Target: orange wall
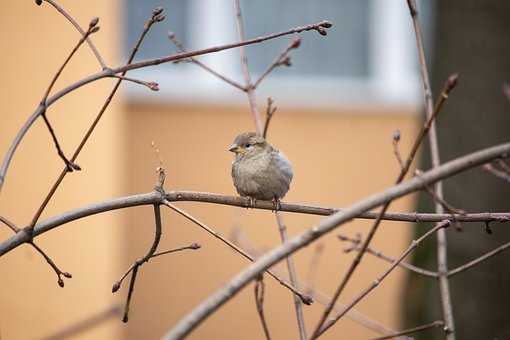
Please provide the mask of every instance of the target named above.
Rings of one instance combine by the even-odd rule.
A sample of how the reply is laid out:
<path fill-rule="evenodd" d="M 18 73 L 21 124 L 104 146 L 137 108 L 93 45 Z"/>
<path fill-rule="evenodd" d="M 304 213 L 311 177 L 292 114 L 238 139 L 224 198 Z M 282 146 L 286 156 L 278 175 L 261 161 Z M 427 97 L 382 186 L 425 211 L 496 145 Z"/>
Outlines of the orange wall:
<path fill-rule="evenodd" d="M 384 112 L 372 113 L 359 111 L 327 112 L 312 112 L 281 108 L 271 124 L 268 140 L 283 150 L 294 165 L 295 177 L 285 201 L 310 203 L 338 207 L 345 206 L 392 183 L 399 169 L 392 153 L 391 136 L 396 126 L 402 130 L 402 150 L 409 150 L 409 136 L 416 132 L 415 116 L 398 112 Z M 148 191 L 154 186 L 156 162 L 150 143 L 157 141 L 167 172 L 166 190 L 193 190 L 235 194 L 230 175 L 232 156 L 226 149 L 238 132 L 251 129 L 252 121 L 247 108 L 166 106 L 139 104 L 126 106 L 127 130 L 127 148 L 131 151 L 126 172 L 130 192 Z M 171 255 L 156 260 L 144 269 L 137 288 L 129 329 L 130 339 L 157 338 L 181 317 L 247 265 L 247 261 L 178 215 L 164 209 L 164 232 L 160 249 L 168 249 L 197 242 L 204 247 L 198 251 Z M 231 234 L 234 227 L 239 227 L 255 246 L 266 250 L 280 243 L 274 216 L 271 212 L 184 202 L 177 204 L 225 236 Z M 254 305 L 253 286 L 249 287 L 191 334 L 191 339 L 262 338 L 263 334 Z M 270 277 L 266 277 L 267 291 L 266 313 L 273 338 L 297 338 L 291 294 Z M 403 283 L 403 273 L 396 271 L 371 296 L 359 305 L 359 310 L 390 327 L 399 329 L 398 299 Z M 335 232 L 321 240 L 325 247 L 316 284 L 322 291 L 331 294 L 353 257 L 342 253 L 344 245 L 337 240 Z M 129 232 L 129 262 L 142 254 L 150 245 L 153 229 L 151 208 L 131 209 L 126 227 Z M 374 243 L 380 250 L 396 256 L 407 247 L 410 233 L 410 223 L 385 223 Z M 346 291 L 345 297 L 352 296 L 370 283 L 387 265 L 368 256 Z M 346 319 L 323 338 L 334 339 L 340 336 L 351 339 L 365 339 L 375 334 Z M 321 217 L 285 214 L 290 235 L 296 235 L 318 221 Z M 300 278 L 306 279 L 309 274 L 309 263 L 315 247 L 310 245 L 295 257 Z M 355 236 L 355 232 L 367 233 L 370 222 L 358 220 L 342 228 L 345 234 Z M 322 308 L 318 303 L 304 309 L 308 328 L 313 327 Z M 412 210 L 412 200 L 404 199 L 392 204 L 395 210 Z M 285 265 L 278 265 L 278 269 L 285 271 Z"/>
<path fill-rule="evenodd" d="M 68 176 L 42 218 L 90 203 L 122 195 L 150 191 L 154 186 L 156 162 L 150 142 L 157 141 L 167 172 L 166 189 L 185 189 L 235 194 L 230 177 L 231 154 L 225 151 L 236 134 L 253 127 L 247 107 L 211 107 L 156 105 L 146 102 L 131 103 L 121 96 L 116 99 L 78 161 L 84 171 Z M 33 339 L 49 335 L 118 303 L 124 304 L 127 284 L 114 296 L 110 291 L 112 284 L 133 260 L 144 254 L 151 241 L 154 226 L 151 208 L 146 207 L 96 216 L 75 222 L 37 238 L 37 242 L 64 269 L 74 274 L 63 290 L 56 285 L 56 277 L 41 257 L 28 246 L 22 246 L 0 259 L 0 333 L 2 339 Z M 396 112 L 365 112 L 349 110 L 310 112 L 281 107 L 274 118 L 269 134 L 270 141 L 285 152 L 295 167 L 295 178 L 286 200 L 339 207 L 347 205 L 392 183 L 398 171 L 391 149 L 391 134 L 397 127 L 403 132 L 402 149 L 408 150 L 411 137 L 417 130 L 416 116 L 400 110 Z M 128 326 L 114 318 L 78 338 L 85 339 L 156 339 L 197 304 L 247 265 L 246 261 L 182 218 L 163 208 L 164 232 L 160 250 L 197 242 L 204 247 L 198 251 L 171 255 L 153 260 L 141 269 Z M 52 75 L 77 40 L 78 34 L 46 4 L 39 8 L 29 1 L 0 3 L 0 36 L 5 51 L 0 56 L 0 66 L 3 77 L 0 104 L 3 119 L 0 125 L 0 155 L 4 155 L 16 132 L 37 105 Z M 0 196 L 0 214 L 23 226 L 27 224 L 62 167 L 44 124 L 37 122 L 17 151 Z M 193 203 L 178 204 L 226 236 L 237 225 L 255 246 L 267 249 L 279 243 L 274 216 L 269 212 Z M 83 88 L 56 104 L 48 113 L 67 154 L 72 152 L 110 89 L 112 81 L 102 81 Z M 251 285 L 190 335 L 190 339 L 259 338 L 263 336 L 253 303 L 253 289 Z M 83 2 L 62 1 L 84 27 L 93 16 L 99 16 L 101 29 L 93 38 L 107 60 L 114 66 L 118 60 L 120 28 L 117 1 L 92 1 Z M 295 319 L 290 293 L 267 276 L 266 315 L 274 338 L 295 338 Z M 399 328 L 397 301 L 403 283 L 401 273 L 396 271 L 369 298 L 359 305 L 359 310 L 393 328 Z M 352 257 L 342 253 L 343 244 L 335 240 L 335 232 L 324 239 L 325 251 L 320 263 L 317 286 L 330 295 Z M 407 246 L 410 229 L 406 223 L 386 223 L 373 243 L 382 251 L 395 255 Z M 85 45 L 66 70 L 56 88 L 97 70 L 97 63 Z M 348 288 L 342 302 L 364 287 L 386 266 L 368 257 Z M 324 338 L 364 339 L 375 334 L 346 319 Z M 295 235 L 317 221 L 319 217 L 284 214 L 290 234 Z M 307 279 L 314 245 L 296 255 L 299 277 Z M 308 329 L 314 325 L 322 308 L 319 304 L 304 308 Z M 367 231 L 368 221 L 356 221 L 342 228 L 349 235 Z M 395 201 L 394 210 L 412 209 L 412 199 Z M 6 228 L 0 227 L 0 240 L 12 235 Z"/>
<path fill-rule="evenodd" d="M 70 224 L 59 230 L 37 238 L 36 242 L 54 259 L 61 268 L 72 273 L 74 278 L 67 280 L 64 290 L 58 286 L 56 276 L 42 258 L 30 246 L 22 246 L 0 259 L 0 330 L 2 339 L 33 339 L 52 334 L 71 324 L 109 307 L 118 300 L 111 293 L 111 286 L 123 268 L 120 264 L 120 234 L 122 230 L 121 215 L 106 214 Z M 4 53 L 0 54 L 2 81 L 0 96 L 0 111 L 3 119 L 0 125 L 0 153 L 3 157 L 16 132 L 37 106 L 51 78 L 81 36 L 68 23 L 47 4 L 39 7 L 32 1 L 1 1 L 0 6 L 0 39 Z M 125 190 L 120 186 L 124 173 L 118 170 L 123 158 L 122 122 L 115 101 L 78 160 L 84 171 L 68 175 L 42 218 L 96 201 L 122 194 Z M 0 214 L 23 226 L 28 223 L 62 168 L 62 162 L 57 156 L 51 137 L 40 119 L 29 132 L 16 153 L 0 196 Z M 113 83 L 109 80 L 85 87 L 55 104 L 48 112 L 48 118 L 52 121 L 66 153 L 71 154 L 97 112 Z M 119 29 L 116 2 L 95 0 L 83 2 L 61 1 L 85 28 L 93 16 L 99 16 L 101 29 L 93 38 L 104 55 L 105 59 L 113 64 L 117 63 L 117 46 L 111 43 L 118 40 Z M 73 81 L 98 70 L 98 64 L 86 46 L 82 46 L 55 86 L 57 90 Z M 121 334 L 122 324 L 111 321 L 81 338 L 113 339 Z M 0 240 L 11 236 L 11 232 L 0 225 Z"/>

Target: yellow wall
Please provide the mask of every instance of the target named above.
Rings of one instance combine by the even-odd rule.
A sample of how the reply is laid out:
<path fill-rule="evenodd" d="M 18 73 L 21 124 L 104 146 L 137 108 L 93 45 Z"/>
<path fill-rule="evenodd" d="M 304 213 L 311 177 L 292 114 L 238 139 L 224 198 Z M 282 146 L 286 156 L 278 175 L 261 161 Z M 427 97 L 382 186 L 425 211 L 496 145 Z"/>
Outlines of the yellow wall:
<path fill-rule="evenodd" d="M 167 172 L 166 189 L 183 189 L 235 194 L 230 177 L 231 154 L 225 150 L 237 133 L 253 129 L 247 108 L 182 106 L 127 102 L 125 97 L 118 96 L 78 161 L 83 168 L 82 173 L 69 174 L 42 218 L 89 203 L 113 197 L 152 190 L 155 182 L 156 161 L 149 143 L 157 141 Z M 0 333 L 2 339 L 32 339 L 48 335 L 124 300 L 127 284 L 115 296 L 110 293 L 111 285 L 131 262 L 144 253 L 150 244 L 153 231 L 152 208 L 144 207 L 87 218 L 46 234 L 36 240 L 62 268 L 74 274 L 64 289 L 58 288 L 54 273 L 29 246 L 20 247 L 0 259 Z M 274 118 L 269 134 L 269 141 L 284 151 L 295 167 L 295 178 L 286 200 L 339 207 L 347 205 L 392 183 L 398 171 L 391 149 L 391 134 L 397 127 L 403 132 L 402 149 L 408 150 L 411 137 L 416 131 L 416 116 L 403 112 L 364 112 L 349 110 L 310 112 L 281 107 Z M 197 304 L 248 264 L 245 260 L 182 218 L 164 209 L 164 232 L 160 250 L 197 242 L 204 247 L 198 251 L 171 255 L 153 260 L 141 269 L 127 327 L 116 317 L 80 338 L 110 339 L 127 337 L 131 339 L 156 339 Z M 11 2 L 0 4 L 0 35 L 4 51 L 0 56 L 2 79 L 0 109 L 3 119 L 0 125 L 0 155 L 4 155 L 17 130 L 36 106 L 54 72 L 78 38 L 78 34 L 46 4 L 39 8 L 29 1 Z M 0 195 L 0 214 L 23 226 L 28 222 L 62 167 L 44 124 L 38 120 L 17 152 Z M 273 214 L 269 212 L 193 203 L 178 204 L 226 236 L 237 225 L 257 247 L 268 249 L 280 242 Z M 72 152 L 110 89 L 112 81 L 102 81 L 81 89 L 54 106 L 48 113 L 67 154 Z M 249 287 L 197 329 L 190 339 L 259 338 L 263 336 L 253 303 L 253 286 Z M 101 29 L 94 39 L 108 61 L 117 65 L 121 37 L 117 1 L 63 2 L 84 27 L 92 16 L 99 16 Z M 403 283 L 401 272 L 396 271 L 357 309 L 391 327 L 399 329 L 398 300 Z M 290 293 L 267 276 L 266 315 L 274 338 L 295 338 L 295 319 Z M 317 286 L 330 295 L 353 256 L 341 253 L 344 245 L 335 240 L 335 232 L 324 239 L 325 251 L 320 264 Z M 386 223 L 373 243 L 382 251 L 395 256 L 408 245 L 409 224 Z M 85 45 L 64 74 L 56 89 L 97 69 L 97 63 Z M 343 302 L 364 287 L 387 266 L 368 256 L 348 287 Z M 324 338 L 360 339 L 376 335 L 345 319 Z M 295 235 L 321 218 L 285 213 L 290 235 Z M 298 253 L 296 261 L 300 278 L 308 277 L 313 246 Z M 314 325 L 322 308 L 316 304 L 305 308 L 308 329 Z M 367 231 L 368 221 L 356 221 L 342 228 L 349 235 Z M 398 200 L 393 206 L 394 210 L 412 209 L 412 200 Z M 12 235 L 5 227 L 0 227 L 0 240 Z"/>

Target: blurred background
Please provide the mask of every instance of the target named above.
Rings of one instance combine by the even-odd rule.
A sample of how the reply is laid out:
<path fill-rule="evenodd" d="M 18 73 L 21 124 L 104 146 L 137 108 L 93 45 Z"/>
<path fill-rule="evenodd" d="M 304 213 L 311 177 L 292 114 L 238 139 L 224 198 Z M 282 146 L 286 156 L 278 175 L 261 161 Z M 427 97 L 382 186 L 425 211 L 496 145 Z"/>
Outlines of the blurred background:
<path fill-rule="evenodd" d="M 405 0 L 278 1 L 242 1 L 246 35 L 250 38 L 327 19 L 335 24 L 326 38 L 312 32 L 302 33 L 302 46 L 292 53 L 292 67 L 276 69 L 257 90 L 260 111 L 264 113 L 267 96 L 274 98 L 278 110 L 270 126 L 268 140 L 287 154 L 296 172 L 287 201 L 341 208 L 392 184 L 400 170 L 392 152 L 392 134 L 398 128 L 401 132 L 401 151 L 406 154 L 420 126 L 422 101 L 412 27 Z M 55 274 L 30 246 L 21 246 L 0 259 L 0 339 L 38 339 L 50 337 L 94 317 L 102 320 L 86 331 L 72 336 L 77 339 L 158 339 L 176 322 L 248 264 L 246 260 L 181 217 L 163 208 L 163 236 L 160 251 L 198 242 L 203 248 L 157 258 L 140 268 L 128 324 L 121 323 L 119 314 L 105 312 L 124 305 L 128 282 L 114 295 L 110 288 L 123 272 L 151 246 L 154 226 L 152 207 L 142 207 L 89 217 L 64 226 L 38 237 L 36 241 L 64 270 L 73 273 L 63 289 L 57 286 Z M 151 191 L 155 184 L 158 161 L 150 142 L 156 142 L 167 173 L 166 190 L 194 190 L 235 195 L 230 175 L 232 156 L 226 149 L 237 133 L 254 129 L 245 94 L 189 63 L 162 65 L 132 72 L 130 76 L 161 84 L 159 93 L 125 82 L 77 161 L 84 170 L 67 176 L 41 219 L 87 204 L 126 195 Z M 508 74 L 508 5 L 495 2 L 457 1 L 436 6 L 431 2 L 419 3 L 436 90 L 451 71 L 461 72 L 462 85 L 449 102 L 439 123 L 443 159 L 506 140 L 510 117 L 501 86 Z M 167 37 L 169 29 L 190 50 L 237 41 L 232 0 L 193 0 L 143 1 L 129 0 L 73 2 L 60 1 L 84 28 L 92 17 L 99 16 L 101 30 L 92 37 L 110 67 L 122 64 L 155 6 L 164 6 L 167 20 L 154 26 L 141 48 L 137 60 L 171 54 L 177 51 Z M 0 3 L 0 34 L 4 47 L 0 65 L 3 77 L 0 105 L 4 119 L 0 127 L 0 152 L 3 156 L 21 125 L 37 106 L 51 78 L 80 36 L 48 3 L 38 8 L 32 1 Z M 25 227 L 63 167 L 43 121 L 37 121 L 18 149 L 0 196 L 0 214 Z M 408 276 L 398 269 L 355 309 L 374 321 L 394 331 L 440 319 L 434 282 Z M 239 241 L 242 246 L 262 253 L 281 243 L 273 213 L 184 201 L 178 205 L 224 235 Z M 48 114 L 66 154 L 72 153 L 108 95 L 114 81 L 106 79 L 79 89 L 53 105 Z M 299 278 L 326 295 L 331 295 L 355 254 L 344 252 L 335 232 L 295 255 Z M 189 339 L 264 338 L 250 285 L 192 333 Z M 477 169 L 446 188 L 451 203 L 469 210 L 508 210 L 508 188 Z M 461 290 L 469 294 L 473 313 L 483 304 L 467 287 L 475 278 L 464 281 L 460 275 L 453 282 L 454 312 L 458 318 L 459 339 L 470 338 L 464 327 L 467 322 L 481 334 L 504 339 L 510 323 L 507 315 L 484 314 L 487 320 L 472 323 Z M 292 295 L 271 278 L 266 276 L 265 312 L 273 339 L 298 337 Z M 385 222 L 372 245 L 389 256 L 398 256 L 426 225 Z M 495 236 L 487 236 L 479 228 L 467 226 L 452 250 L 460 264 L 506 240 L 502 228 L 495 227 Z M 246 48 L 252 76 L 255 80 L 294 38 L 290 36 Z M 490 275 L 472 271 L 479 281 L 501 289 L 477 289 L 486 307 L 507 306 L 510 298 L 503 288 L 510 275 L 502 270 Z M 77 53 L 57 83 L 56 90 L 99 69 L 97 62 L 85 44 Z M 367 255 L 340 302 L 346 303 L 384 270 L 388 265 Z M 200 61 L 242 83 L 238 49 L 200 57 Z M 323 339 L 367 339 L 378 334 L 345 317 Z M 283 214 L 291 236 L 297 235 L 319 221 L 320 217 Z M 343 235 L 366 234 L 372 222 L 357 220 L 342 227 Z M 413 261 L 435 268 L 434 241 L 430 242 Z M 416 211 L 418 195 L 393 202 L 390 211 Z M 317 302 L 304 310 L 307 327 L 312 329 L 324 308 Z M 440 330 L 424 332 L 425 338 L 442 337 Z M 0 227 L 0 240 L 11 236 L 9 229 Z M 494 259 L 504 268 L 505 254 Z M 488 295 L 496 290 L 498 302 Z M 462 123 L 451 117 L 467 117 Z M 286 273 L 285 264 L 275 268 Z M 423 198 L 422 208 L 431 210 Z"/>

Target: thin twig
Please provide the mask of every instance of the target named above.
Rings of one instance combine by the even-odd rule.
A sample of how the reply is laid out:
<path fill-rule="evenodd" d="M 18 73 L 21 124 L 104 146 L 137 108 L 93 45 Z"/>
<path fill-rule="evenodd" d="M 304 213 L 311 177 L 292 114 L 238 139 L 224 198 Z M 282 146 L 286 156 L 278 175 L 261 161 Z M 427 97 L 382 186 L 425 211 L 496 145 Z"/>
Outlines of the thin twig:
<path fill-rule="evenodd" d="M 254 288 L 254 292 L 257 311 L 264 331 L 265 336 L 267 340 L 271 340 L 271 338 L 268 327 L 263 308 L 264 302 L 265 285 L 263 279 L 262 274 L 256 281 Z"/>
<path fill-rule="evenodd" d="M 439 320 L 431 323 L 416 327 L 401 331 L 387 336 L 379 337 L 371 339 L 372 340 L 380 340 L 391 339 L 400 336 L 412 334 L 433 328 L 441 327 L 444 326 L 444 322 Z"/>
<path fill-rule="evenodd" d="M 150 249 L 145 256 L 135 261 L 133 264 L 117 282 L 113 284 L 112 290 L 112 294 L 119 290 L 123 281 L 128 274 L 132 271 L 132 274 L 128 294 L 123 318 L 123 322 L 128 322 L 128 317 L 131 300 L 138 271 L 139 267 L 150 260 L 154 256 L 158 246 L 161 238 L 162 228 L 160 205 L 155 203 L 153 206 L 154 210 L 155 224 L 155 234 L 153 242 Z"/>
<path fill-rule="evenodd" d="M 445 230 L 439 230 L 437 234 L 437 256 L 439 279 L 439 287 L 443 319 L 445 323 L 446 337 L 447 340 L 455 340 L 455 330 L 453 312 L 449 284 L 447 274 L 448 270 L 447 263 L 447 239 Z M 434 106 L 425 55 L 421 26 L 419 22 L 416 1 L 414 0 L 407 0 L 415 34 L 421 73 L 425 103 L 425 109 L 428 119 L 434 117 Z M 429 135 L 430 150 L 432 163 L 432 168 L 440 167 L 440 158 L 438 141 L 435 122 L 433 120 Z M 439 198 L 443 199 L 443 191 L 442 184 L 439 180 L 435 185 L 434 191 Z M 435 208 L 436 213 L 443 213 L 443 206 L 436 201 Z M 436 106 L 440 105 L 442 98 L 447 99 L 447 96 L 441 96 Z M 454 83 L 457 79 L 456 75 Z"/>
<path fill-rule="evenodd" d="M 257 134 L 263 135 L 263 128 L 259 110 L 257 106 L 255 88 L 252 83 L 248 65 L 248 60 L 243 45 L 239 49 L 241 61 L 241 67 L 245 82 L 245 87 L 248 98 L 251 113 L 254 120 L 255 125 Z M 245 39 L 243 22 L 239 0 L 233 0 L 236 14 L 236 23 L 238 35 L 240 41 L 244 41 Z"/>
<path fill-rule="evenodd" d="M 110 76 L 113 78 L 115 78 L 138 84 L 145 86 L 151 90 L 154 91 L 159 91 L 159 84 L 153 81 L 149 82 L 133 78 L 122 76 L 124 75 L 119 75 L 115 74 Z"/>
<path fill-rule="evenodd" d="M 436 278 L 438 277 L 438 273 L 421 268 L 413 265 L 406 262 L 401 262 L 397 265 L 399 266 L 421 275 L 428 277 Z M 352 242 L 352 246 L 343 250 L 347 253 L 353 251 L 360 251 L 361 238 L 350 238 L 346 236 L 342 235 L 338 235 L 338 238 L 342 241 Z M 390 263 L 392 263 L 397 260 L 388 256 L 379 251 L 369 247 L 366 250 L 367 253 L 372 255 L 380 259 Z"/>
<path fill-rule="evenodd" d="M 399 150 L 399 143 L 401 136 L 400 129 L 399 131 L 398 129 L 394 131 L 392 141 L 393 148 L 393 152 L 399 164 L 401 170 L 404 169 L 404 164 L 402 159 L 401 154 Z"/>
<path fill-rule="evenodd" d="M 303 313 L 300 297 L 293 295 L 293 297 L 300 338 L 302 340 L 307 340 L 306 330 Z M 298 283 L 299 279 L 298 279 L 293 259 L 290 255 L 286 259 L 290 282 L 296 289 L 299 289 Z M 275 214 L 280 235 L 282 244 L 288 241 L 287 230 L 283 218 L 278 210 L 276 210 Z"/>
<path fill-rule="evenodd" d="M 487 253 L 469 262 L 454 269 L 449 271 L 447 274 L 448 277 L 450 277 L 469 269 L 487 260 L 505 250 L 510 248 L 510 242 L 508 242 Z"/>
<path fill-rule="evenodd" d="M 380 284 L 398 265 L 408 255 L 422 242 L 430 236 L 434 234 L 438 231 L 446 228 L 451 225 L 451 221 L 447 220 L 439 223 L 433 228 L 432 228 L 419 238 L 417 240 L 413 240 L 411 244 L 385 272 L 372 282 L 372 284 L 365 289 L 352 300 L 345 308 L 333 318 L 324 324 L 317 335 L 318 336 L 322 335 L 325 332 L 331 327 L 340 319 L 352 308 L 358 303 Z"/>
<path fill-rule="evenodd" d="M 420 177 L 415 177 L 378 193 L 374 194 L 327 218 L 322 219 L 318 224 L 291 239 L 284 244 L 276 247 L 266 253 L 255 262 L 237 274 L 232 279 L 203 301 L 184 317 L 165 335 L 163 339 L 181 339 L 187 335 L 209 316 L 238 293 L 243 288 L 265 270 L 289 255 L 294 253 L 346 222 L 351 220 L 362 213 L 380 206 L 389 201 L 419 190 L 424 186 L 452 176 L 467 169 L 484 164 L 492 160 L 510 155 L 510 142 L 502 145 L 496 146 L 461 157 L 443 164 L 432 170 L 426 172 Z M 0 244 L 0 254 L 2 249 Z"/>
<path fill-rule="evenodd" d="M 370 318 L 354 309 L 351 309 L 345 316 L 365 327 L 377 333 L 385 335 L 389 334 L 397 332 L 390 329 L 378 322 Z M 248 253 L 256 258 L 260 257 L 265 252 L 255 248 L 246 237 L 241 237 L 245 235 L 240 232 L 233 236 L 235 237 L 232 242 L 246 250 Z M 325 306 L 326 306 L 330 299 L 327 295 L 319 290 L 315 289 L 313 282 L 310 281 L 300 282 L 300 286 L 304 287 L 305 291 L 311 294 L 313 291 L 313 295 L 317 302 Z M 274 272 L 281 276 L 286 276 L 282 272 L 275 268 Z M 338 308 L 344 307 L 340 304 L 335 307 L 335 311 L 339 311 Z M 318 259 L 318 256 L 313 256 L 317 259 Z M 322 246 L 322 243 L 317 244 Z M 317 255 L 320 252 L 316 252 Z"/>
<path fill-rule="evenodd" d="M 115 84 L 103 105 L 80 142 L 73 155 L 70 161 L 74 164 L 81 151 L 89 139 L 112 100 L 116 93 L 123 79 L 119 79 Z M 157 8 L 153 10 L 150 20 L 149 18 L 145 24 L 144 28 L 133 48 L 128 58 L 127 65 L 131 64 L 141 44 L 152 25 L 163 20 L 165 18 L 161 14 L 163 10 L 162 8 Z M 58 178 L 57 178 L 34 215 L 31 222 L 31 226 L 34 226 L 37 222 L 42 213 L 58 188 L 67 174 L 68 171 L 66 166 L 61 172 Z M 120 75 L 124 76 L 127 71 L 125 71 Z M 46 106 L 48 106 L 47 99 L 46 101 Z M 0 188 L 1 186 L 1 177 L 0 179 Z"/>
<path fill-rule="evenodd" d="M 483 170 L 484 170 L 501 179 L 509 183 L 510 183 L 510 174 L 505 171 L 495 168 L 492 164 L 488 163 L 483 166 Z"/>
<path fill-rule="evenodd" d="M 66 278 L 72 278 L 72 276 L 70 273 L 60 270 L 53 260 L 37 245 L 35 244 L 33 240 L 28 242 L 30 244 L 41 254 L 54 271 L 57 276 L 57 282 L 59 286 L 63 288 L 64 286 L 64 282 L 62 278 L 62 276 Z"/>
<path fill-rule="evenodd" d="M 276 112 L 277 108 L 278 107 L 273 106 L 274 102 L 272 98 L 270 97 L 268 97 L 267 101 L 266 114 L 266 118 L 264 126 L 263 135 L 264 138 L 267 138 L 267 133 L 269 125 L 274 113 Z"/>
<path fill-rule="evenodd" d="M 15 233 L 18 233 L 20 230 L 15 224 L 6 218 L 2 216 L 0 216 L 0 222 L 1 222 L 8 227 Z"/>
<path fill-rule="evenodd" d="M 99 26 L 97 26 L 99 19 L 96 17 L 91 20 L 88 27 L 87 31 L 83 33 L 82 37 L 80 39 L 66 58 L 51 80 L 49 85 L 46 90 L 40 103 L 40 106 L 42 106 L 43 110 L 41 114 L 48 129 L 51 135 L 59 156 L 63 161 L 66 166 L 66 170 L 69 172 L 76 170 L 82 170 L 77 164 L 75 164 L 66 157 L 55 134 L 54 130 L 47 117 L 46 111 L 47 107 L 46 103 L 49 95 L 54 85 L 71 59 L 75 54 L 83 43 L 87 40 L 89 36 L 99 30 Z"/>
<path fill-rule="evenodd" d="M 177 248 L 164 251 L 153 254 L 150 258 L 154 258 L 159 256 L 168 254 L 178 252 L 185 250 L 197 250 L 201 248 L 201 245 L 197 243 L 192 243 L 191 245 Z"/>
<path fill-rule="evenodd" d="M 129 63 L 123 66 L 112 68 L 107 68 L 100 72 L 88 76 L 70 85 L 48 98 L 46 105 L 48 107 L 67 94 L 85 85 L 103 78 L 109 77 L 113 74 L 123 74 L 128 71 L 180 60 L 196 56 L 203 55 L 253 44 L 259 43 L 286 35 L 300 33 L 306 31 L 314 30 L 323 35 L 327 28 L 333 26 L 327 21 L 321 21 L 319 23 L 296 27 L 289 30 L 260 37 L 240 42 L 223 45 L 190 52 L 184 52 L 154 59 L 145 60 L 135 63 Z M 0 191 L 5 181 L 6 175 L 14 154 L 22 140 L 35 121 L 42 113 L 42 108 L 38 107 L 27 120 L 18 132 L 16 136 L 13 140 L 3 160 L 0 170 Z"/>
<path fill-rule="evenodd" d="M 291 66 L 290 57 L 288 56 L 291 51 L 300 47 L 301 42 L 301 38 L 296 38 L 288 45 L 280 55 L 276 58 L 256 81 L 253 85 L 253 88 L 256 89 L 265 78 L 276 68 L 280 66 Z"/>
<path fill-rule="evenodd" d="M 382 217 L 386 212 L 392 201 L 388 200 L 382 207 L 380 215 L 375 221 L 370 230 L 358 253 L 352 262 L 347 272 L 343 277 L 335 292 L 331 301 L 323 313 L 311 337 L 312 340 L 317 338 L 333 307 L 336 302 L 363 258 L 365 252 L 379 227 Z M 445 84 L 439 100 L 433 112 L 428 117 L 413 145 L 412 149 L 405 162 L 400 172 L 395 184 L 401 183 L 407 174 L 419 148 L 424 138 L 433 125 L 434 121 L 441 109 L 444 102 L 448 97 L 449 92 L 456 86 L 458 76 L 455 74 L 449 77 Z"/>
<path fill-rule="evenodd" d="M 165 199 L 162 203 L 169 208 L 173 210 L 197 225 L 213 236 L 221 241 L 235 251 L 240 254 L 247 259 L 253 262 L 256 260 L 243 250 L 214 230 L 185 211 L 181 209 L 174 205 L 169 201 Z M 302 302 L 308 305 L 312 303 L 313 299 L 301 292 L 292 284 L 287 282 L 275 274 L 270 270 L 265 271 L 282 285 L 298 296 Z"/>
<path fill-rule="evenodd" d="M 52 126 L 47 117 L 46 111 L 45 113 L 44 111 L 41 115 L 51 135 L 53 141 L 57 150 L 57 153 L 64 163 L 66 167 L 66 171 L 68 172 L 72 172 L 75 170 L 81 170 L 81 167 L 77 164 L 70 161 L 65 155 L 59 143 L 54 130 Z"/>
<path fill-rule="evenodd" d="M 306 282 L 308 283 L 307 290 L 306 288 L 306 293 L 313 297 L 314 297 L 316 277 L 319 272 L 318 267 L 319 269 L 319 263 L 324 250 L 324 243 L 318 243 L 315 248 L 312 256 L 310 260 L 309 268 Z"/>
<path fill-rule="evenodd" d="M 191 56 L 188 60 L 193 63 L 200 67 L 214 76 L 225 82 L 230 85 L 246 93 L 246 88 L 237 82 L 221 74 L 205 64 L 197 59 L 192 57 Z M 176 37 L 174 32 L 168 32 L 168 37 L 174 44 L 178 48 L 179 52 L 187 52 L 182 44 Z"/>
<path fill-rule="evenodd" d="M 85 32 L 71 15 L 67 13 L 65 9 L 53 0 L 43 0 L 50 4 L 70 22 L 83 37 Z M 96 47 L 93 43 L 91 39 L 87 37 L 86 41 L 99 63 L 102 69 L 107 68 L 106 64 L 103 58 Z M 39 4 L 43 3 L 41 0 Z"/>
<path fill-rule="evenodd" d="M 72 275 L 70 273 L 62 271 L 48 255 L 37 245 L 35 243 L 33 240 L 29 240 L 27 243 L 31 245 L 37 252 L 41 254 L 57 275 L 57 282 L 60 287 L 64 287 L 64 282 L 62 276 L 68 278 L 72 278 Z M 18 233 L 21 229 L 17 227 L 14 223 L 4 217 L 0 216 L 0 221 L 11 229 L 14 233 Z"/>

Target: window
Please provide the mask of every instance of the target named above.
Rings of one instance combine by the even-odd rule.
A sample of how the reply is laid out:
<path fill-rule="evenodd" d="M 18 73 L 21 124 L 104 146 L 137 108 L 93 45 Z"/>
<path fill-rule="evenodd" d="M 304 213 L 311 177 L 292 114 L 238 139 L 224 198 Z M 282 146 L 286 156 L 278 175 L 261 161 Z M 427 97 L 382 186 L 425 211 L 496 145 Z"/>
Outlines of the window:
<path fill-rule="evenodd" d="M 366 105 L 416 105 L 421 99 L 413 33 L 407 6 L 404 0 L 241 0 L 247 39 L 323 20 L 330 20 L 334 25 L 326 38 L 314 32 L 304 32 L 301 47 L 291 53 L 292 67 L 280 67 L 269 76 L 257 91 L 260 99 L 270 96 L 274 97 L 280 105 L 313 106 Z M 138 55 L 139 59 L 151 58 L 169 54 L 178 51 L 167 38 L 167 30 L 172 30 L 188 50 L 198 49 L 238 41 L 232 0 L 126 0 L 126 53 L 136 40 L 144 22 L 154 7 L 164 6 L 167 19 L 150 33 Z M 246 100 L 237 90 L 220 81 L 193 64 L 181 63 L 166 65 L 135 71 L 139 78 L 159 82 L 162 95 L 155 97 L 175 100 L 217 102 Z M 257 78 L 296 35 L 246 47 L 252 79 Z M 218 71 L 242 83 L 242 78 L 238 50 L 234 49 L 200 57 L 201 61 Z M 129 86 L 129 98 L 139 98 L 147 95 L 145 89 Z"/>

